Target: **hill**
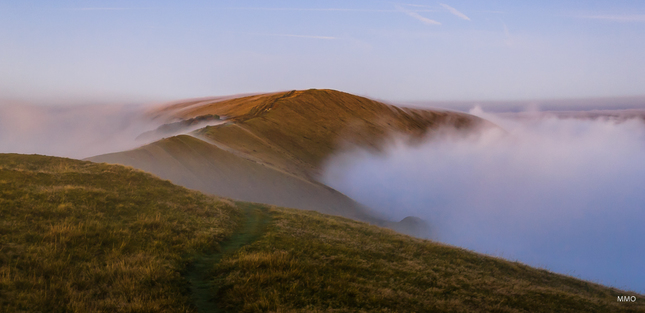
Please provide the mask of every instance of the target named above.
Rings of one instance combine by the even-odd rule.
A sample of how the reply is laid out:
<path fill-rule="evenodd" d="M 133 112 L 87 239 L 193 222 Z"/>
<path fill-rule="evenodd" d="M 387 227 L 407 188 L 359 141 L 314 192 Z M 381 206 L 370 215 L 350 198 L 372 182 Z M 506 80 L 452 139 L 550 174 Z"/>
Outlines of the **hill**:
<path fill-rule="evenodd" d="M 151 112 L 151 116 L 167 120 L 171 126 L 158 129 L 162 134 L 165 128 L 175 130 L 184 123 L 189 125 L 198 120 L 214 117 L 223 119 L 218 125 L 205 127 L 190 134 L 198 139 L 179 136 L 164 139 L 135 150 L 92 157 L 90 161 L 122 164 L 142 169 L 179 184 L 208 193 L 242 200 L 310 210 L 353 218 L 385 226 L 398 227 L 380 218 L 344 195 L 318 182 L 325 160 L 344 147 L 355 145 L 378 151 L 394 136 L 407 136 L 411 142 L 420 140 L 438 128 L 449 127 L 458 131 L 471 131 L 488 124 L 481 119 L 461 113 L 401 108 L 334 90 L 305 90 L 248 96 L 231 99 L 204 99 L 175 104 Z M 406 232 L 406 226 L 397 228 Z"/>
<path fill-rule="evenodd" d="M 218 243 L 232 234 L 241 225 L 242 215 L 233 203 L 188 190 L 134 169 L 60 158 L 31 155 L 0 154 L 0 307 L 2 312 L 132 312 L 191 311 L 192 305 L 187 281 L 181 276 L 194 256 L 219 249 Z"/>
<path fill-rule="evenodd" d="M 185 187 L 216 195 L 253 202 L 258 202 L 324 212 L 376 223 L 378 220 L 369 214 L 368 210 L 346 196 L 318 182 L 308 180 L 253 161 L 191 136 L 182 135 L 163 139 L 150 145 L 133 150 L 90 158 L 91 161 L 114 163 L 131 166 L 151 173 Z"/>
<path fill-rule="evenodd" d="M 414 238 L 352 220 L 292 209 L 268 208 L 265 213 L 271 217 L 271 223 L 262 237 L 225 258 L 215 266 L 217 293 L 220 306 L 234 312 L 645 312 L 645 297 L 524 265 L 425 240 Z M 618 296 L 634 296 L 637 301 L 626 303 L 617 301 Z"/>
<path fill-rule="evenodd" d="M 486 125 L 485 121 L 467 114 L 454 112 L 402 108 L 378 102 L 370 99 L 332 90 L 320 90 L 312 89 L 308 90 L 250 96 L 222 101 L 204 102 L 179 110 L 164 110 L 166 118 L 172 117 L 187 120 L 210 115 L 225 116 L 228 122 L 221 125 L 206 127 L 195 133 L 211 142 L 236 151 L 245 157 L 279 168 L 290 173 L 311 179 L 316 179 L 325 160 L 336 151 L 349 145 L 354 145 L 379 151 L 393 135 L 409 136 L 412 141 L 421 139 L 440 127 L 446 127 L 467 131 Z"/>
<path fill-rule="evenodd" d="M 644 312 L 645 308 L 642 295 L 625 292 L 453 247 L 413 238 L 361 222 L 312 212 L 239 202 L 202 195 L 130 168 L 51 157 L 0 154 L 0 306 L 3 312 L 207 312 L 217 311 L 238 312 L 475 312 L 479 311 L 526 312 Z M 617 296 L 636 296 L 636 303 L 618 303 Z"/>

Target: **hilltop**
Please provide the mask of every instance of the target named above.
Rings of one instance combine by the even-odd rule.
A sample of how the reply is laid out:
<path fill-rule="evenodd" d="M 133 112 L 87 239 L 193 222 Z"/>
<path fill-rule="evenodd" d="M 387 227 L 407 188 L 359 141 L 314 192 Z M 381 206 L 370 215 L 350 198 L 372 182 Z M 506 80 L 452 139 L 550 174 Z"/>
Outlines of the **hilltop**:
<path fill-rule="evenodd" d="M 395 136 L 406 137 L 412 144 L 432 134 L 433 130 L 446 127 L 459 131 L 474 131 L 489 124 L 479 118 L 462 113 L 401 108 L 338 91 L 313 89 L 219 99 L 204 99 L 181 102 L 155 110 L 149 115 L 168 122 L 169 126 L 158 129 L 162 134 L 166 128 L 175 130 L 183 124 L 191 125 L 196 121 L 218 118 L 218 125 L 204 127 L 190 133 L 193 138 L 183 135 L 163 139 L 138 149 L 93 157 L 87 160 L 127 165 L 142 169 L 184 186 L 212 194 L 242 200 L 310 210 L 348 217 L 406 231 L 406 227 L 401 227 L 386 221 L 351 199 L 318 181 L 325 161 L 334 154 L 347 147 L 358 146 L 378 152 Z M 419 233 L 417 228 L 408 233 Z M 420 223 L 407 223 L 414 226 Z"/>
<path fill-rule="evenodd" d="M 231 201 L 191 191 L 132 168 L 36 155 L 0 154 L 0 307 L 7 312 L 214 312 L 416 312 L 425 311 L 448 312 L 644 312 L 645 306 L 642 296 L 461 249 L 399 234 L 389 230 L 349 219 L 312 212 Z M 636 296 L 635 303 L 617 303 L 617 296 Z"/>
<path fill-rule="evenodd" d="M 422 139 L 434 130 L 444 126 L 460 130 L 472 130 L 485 125 L 485 121 L 468 114 L 444 111 L 403 108 L 378 102 L 370 99 L 333 90 L 321 90 L 311 89 L 270 94 L 256 95 L 233 99 L 197 102 L 186 106 L 177 104 L 163 110 L 165 118 L 188 120 L 210 115 L 225 116 L 227 122 L 221 125 L 203 128 L 195 133 L 213 143 L 236 151 L 248 158 L 277 167 L 285 171 L 302 177 L 315 179 L 319 172 L 324 161 L 338 149 L 353 145 L 378 151 L 394 135 L 407 136 L 413 141 Z M 154 116 L 162 116 L 160 112 Z"/>

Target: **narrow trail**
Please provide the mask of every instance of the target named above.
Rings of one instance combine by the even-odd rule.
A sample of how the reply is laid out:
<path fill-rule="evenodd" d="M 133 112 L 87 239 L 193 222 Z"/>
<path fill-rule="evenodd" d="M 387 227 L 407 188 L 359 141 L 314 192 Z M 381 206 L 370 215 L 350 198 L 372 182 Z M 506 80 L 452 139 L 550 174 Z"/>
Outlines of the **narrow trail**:
<path fill-rule="evenodd" d="M 216 264 L 225 256 L 234 252 L 243 246 L 251 243 L 258 239 L 264 232 L 270 218 L 265 209 L 258 205 L 238 202 L 237 206 L 242 209 L 245 215 L 245 221 L 242 228 L 227 240 L 221 243 L 221 247 L 220 251 L 209 254 L 196 256 L 185 277 L 189 280 L 192 300 L 198 312 L 224 312 L 217 307 L 216 301 L 211 301 L 213 295 L 211 271 Z"/>

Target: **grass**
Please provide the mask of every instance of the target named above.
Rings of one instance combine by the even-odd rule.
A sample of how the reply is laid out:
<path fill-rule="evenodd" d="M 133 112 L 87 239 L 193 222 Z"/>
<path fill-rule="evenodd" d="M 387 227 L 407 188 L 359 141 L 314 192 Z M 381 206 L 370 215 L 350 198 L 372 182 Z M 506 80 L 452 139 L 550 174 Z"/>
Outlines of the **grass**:
<path fill-rule="evenodd" d="M 92 157 L 87 160 L 128 165 L 151 173 L 185 187 L 239 200 L 316 211 L 327 214 L 339 215 L 401 230 L 408 228 L 387 220 L 319 181 L 327 160 L 347 146 L 355 145 L 374 151 L 382 150 L 395 135 L 406 136 L 410 142 L 417 142 L 442 127 L 465 131 L 474 130 L 489 124 L 478 118 L 464 113 L 400 108 L 339 91 L 311 89 L 249 96 L 237 98 L 198 101 L 193 100 L 164 107 L 149 113 L 153 116 L 176 117 L 184 120 L 167 126 L 168 127 L 215 115 L 225 118 L 225 123 L 193 131 L 192 136 L 182 135 L 163 139 L 137 149 Z"/>
<path fill-rule="evenodd" d="M 332 217 L 313 212 L 274 208 L 270 210 L 272 222 L 263 237 L 222 260 L 215 268 L 220 287 L 216 296 L 220 301 L 220 306 L 231 312 L 640 312 L 645 311 L 645 300 L 641 295 L 625 292 L 558 274 L 436 243 L 404 236 L 391 231 L 340 217 Z M 639 299 L 634 303 L 617 303 L 618 295 L 635 295 Z"/>
<path fill-rule="evenodd" d="M 313 89 L 271 94 L 250 96 L 207 104 L 177 113 L 183 119 L 208 114 L 220 114 L 229 116 L 231 123 L 204 128 L 195 133 L 227 146 L 249 157 L 277 167 L 287 172 L 314 180 L 319 175 L 325 160 L 345 145 L 357 145 L 366 149 L 380 150 L 392 135 L 399 134 L 410 136 L 411 140 L 420 140 L 437 128 L 447 126 L 455 129 L 470 130 L 486 124 L 482 119 L 463 113 L 400 108 L 357 96 L 333 90 L 319 90 Z"/>
<path fill-rule="evenodd" d="M 0 312 L 408 312 L 645 312 L 645 300 L 642 296 L 461 249 L 403 235 L 368 224 L 312 212 L 231 201 L 207 196 L 172 184 L 132 168 L 35 155 L 0 154 Z M 617 296 L 637 296 L 635 303 L 618 303 Z"/>
<path fill-rule="evenodd" d="M 228 239 L 223 242 L 219 251 L 197 257 L 189 268 L 186 278 L 190 281 L 193 300 L 199 312 L 222 312 L 217 303 L 219 299 L 213 296 L 213 287 L 218 285 L 212 281 L 213 272 L 212 269 L 224 256 L 231 254 L 243 246 L 253 242 L 263 234 L 269 219 L 265 209 L 256 205 L 242 202 L 238 202 L 239 207 L 242 208 L 246 216 L 244 224 L 241 230 Z"/>
<path fill-rule="evenodd" d="M 238 156 L 192 136 L 182 135 L 164 139 L 137 149 L 90 158 L 90 161 L 116 163 L 131 166 L 154 174 L 182 186 L 215 195 L 246 201 L 272 204 L 280 206 L 315 210 L 329 214 L 341 215 L 352 218 L 371 221 L 375 220 L 370 212 L 343 194 L 319 183 L 312 182 Z"/>
<path fill-rule="evenodd" d="M 52 157 L 3 154 L 0 158 L 0 307 L 2 312 L 191 312 L 196 309 L 191 300 L 188 281 L 182 276 L 195 256 L 219 250 L 218 243 L 232 234 L 242 222 L 242 215 L 232 202 L 211 197 L 175 185 L 134 169 Z"/>

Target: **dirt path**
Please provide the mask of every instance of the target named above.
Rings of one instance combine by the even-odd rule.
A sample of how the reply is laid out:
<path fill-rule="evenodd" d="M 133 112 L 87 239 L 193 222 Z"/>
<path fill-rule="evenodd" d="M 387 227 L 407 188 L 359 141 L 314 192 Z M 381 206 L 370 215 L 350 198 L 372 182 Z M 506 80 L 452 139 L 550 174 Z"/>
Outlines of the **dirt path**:
<path fill-rule="evenodd" d="M 246 219 L 242 228 L 229 239 L 221 243 L 221 251 L 214 253 L 195 257 L 193 264 L 190 267 L 185 277 L 190 283 L 192 300 L 198 312 L 223 312 L 217 306 L 215 301 L 210 301 L 213 296 L 211 270 L 223 257 L 234 252 L 241 247 L 254 241 L 262 235 L 270 219 L 268 213 L 261 206 L 245 203 L 236 203 L 245 213 Z"/>

